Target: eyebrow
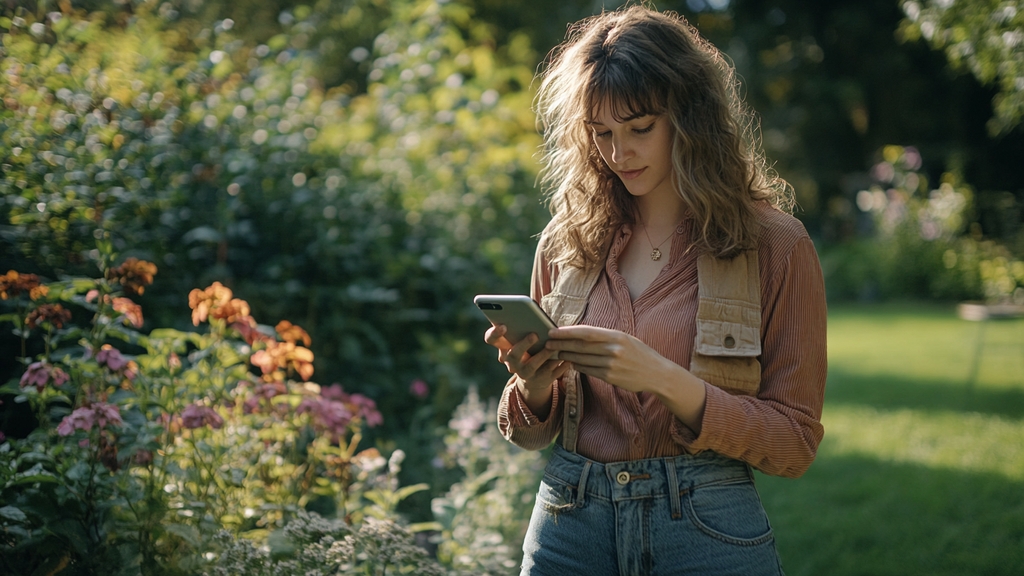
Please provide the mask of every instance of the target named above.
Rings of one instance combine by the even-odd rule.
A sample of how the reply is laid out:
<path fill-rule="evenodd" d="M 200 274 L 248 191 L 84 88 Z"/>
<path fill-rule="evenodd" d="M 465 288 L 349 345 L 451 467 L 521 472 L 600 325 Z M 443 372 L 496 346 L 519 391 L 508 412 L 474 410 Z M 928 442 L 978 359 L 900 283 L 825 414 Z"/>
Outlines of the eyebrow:
<path fill-rule="evenodd" d="M 628 122 L 640 118 L 653 115 L 654 114 L 643 112 L 638 112 L 633 114 L 628 117 L 624 118 L 618 122 L 622 123 Z M 602 123 L 595 121 L 591 120 L 586 122 L 587 124 L 592 125 L 603 125 Z"/>

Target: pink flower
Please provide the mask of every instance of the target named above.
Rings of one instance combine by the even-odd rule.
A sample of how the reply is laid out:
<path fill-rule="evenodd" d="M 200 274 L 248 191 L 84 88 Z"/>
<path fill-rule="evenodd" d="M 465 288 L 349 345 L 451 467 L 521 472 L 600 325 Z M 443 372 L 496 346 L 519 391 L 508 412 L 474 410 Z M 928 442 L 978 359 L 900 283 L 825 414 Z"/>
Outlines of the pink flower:
<path fill-rule="evenodd" d="M 128 362 L 121 354 L 118 350 L 108 345 L 104 345 L 102 349 L 96 354 L 96 361 L 101 365 L 106 365 L 111 371 L 117 371 L 127 366 Z"/>
<path fill-rule="evenodd" d="M 409 385 L 409 392 L 417 398 L 422 399 L 426 398 L 429 394 L 430 391 L 427 383 L 420 379 L 416 379 Z"/>
<path fill-rule="evenodd" d="M 334 383 L 334 384 L 321 388 L 321 396 L 324 398 L 343 402 L 347 400 L 348 396 L 344 391 L 340 384 Z"/>
<path fill-rule="evenodd" d="M 367 426 L 374 427 L 383 423 L 383 418 L 381 414 L 377 409 L 375 401 L 367 397 L 360 394 L 352 394 L 350 397 L 350 402 L 359 408 L 358 412 L 365 419 Z"/>
<path fill-rule="evenodd" d="M 218 429 L 222 427 L 224 423 L 223 419 L 213 408 L 196 404 L 191 404 L 183 410 L 181 414 L 182 424 L 185 428 L 192 429 L 196 429 L 208 425 L 214 429 Z"/>
<path fill-rule="evenodd" d="M 69 380 L 69 376 L 63 370 L 55 366 L 51 366 L 44 362 L 40 361 L 30 365 L 22 376 L 20 381 L 20 385 L 23 389 L 28 386 L 35 386 L 38 391 L 42 392 L 48 382 L 52 382 L 54 386 L 60 386 Z"/>
<path fill-rule="evenodd" d="M 102 430 L 111 425 L 119 425 L 124 424 L 117 406 L 102 402 L 98 402 L 89 406 L 80 407 L 64 418 L 57 428 L 59 435 L 67 436 L 73 433 L 75 429 L 90 431 L 95 426 Z"/>
<path fill-rule="evenodd" d="M 330 434 L 335 441 L 344 436 L 348 425 L 352 419 L 354 413 L 342 402 L 321 397 L 304 399 L 297 408 L 296 413 L 302 415 L 309 412 L 314 428 Z"/>
<path fill-rule="evenodd" d="M 23 389 L 28 386 L 35 386 L 40 392 L 45 388 L 50 376 L 45 362 L 36 362 L 29 365 L 26 371 L 22 376 L 20 380 L 20 385 Z"/>
<path fill-rule="evenodd" d="M 361 417 L 367 426 L 373 427 L 383 423 L 383 417 L 377 409 L 374 400 L 360 394 L 347 394 L 338 383 L 322 388 L 320 397 L 306 399 L 301 402 L 296 412 L 300 414 L 307 413 L 311 415 L 314 428 L 331 434 L 332 438 L 336 441 L 344 435 L 351 420 Z"/>

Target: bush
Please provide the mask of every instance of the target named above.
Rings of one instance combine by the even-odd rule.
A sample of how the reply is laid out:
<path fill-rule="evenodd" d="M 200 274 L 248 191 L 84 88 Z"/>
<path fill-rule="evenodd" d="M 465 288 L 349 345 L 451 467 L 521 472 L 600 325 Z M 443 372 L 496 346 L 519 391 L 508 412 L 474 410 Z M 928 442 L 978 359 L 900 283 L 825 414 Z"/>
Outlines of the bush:
<path fill-rule="evenodd" d="M 924 298 L 943 300 L 984 300 L 998 302 L 1018 301 L 1024 304 L 1024 262 L 1014 258 L 1007 248 L 982 237 L 976 225 L 968 225 L 973 196 L 973 190 L 952 173 L 943 174 L 939 188 L 930 190 L 925 176 L 920 171 L 922 159 L 914 148 L 887 145 L 881 152 L 882 159 L 872 168 L 873 187 L 857 192 L 856 205 L 868 223 L 873 236 L 823 251 L 822 260 L 829 296 L 834 299 L 859 299 Z"/>
<path fill-rule="evenodd" d="M 456 409 L 450 422 L 441 461 L 444 466 L 461 470 L 463 478 L 451 486 L 447 493 L 433 500 L 432 507 L 436 519 L 442 527 L 437 556 L 446 564 L 471 574 L 492 575 L 512 573 L 521 563 L 523 542 L 546 459 L 540 452 L 522 450 L 508 442 L 501 436 L 494 418 L 497 408 L 496 401 L 483 402 L 472 388 L 463 403 Z"/>
<path fill-rule="evenodd" d="M 313 357 L 307 332 L 285 320 L 272 327 L 257 324 L 246 303 L 218 282 L 188 295 L 194 325 L 209 325 L 201 332 L 158 329 L 142 335 L 143 312 L 132 299 L 143 293 L 157 271 L 153 264 L 130 258 L 98 278 L 76 277 L 44 283 L 37 276 L 10 271 L 0 278 L 0 297 L 8 311 L 0 320 L 12 324 L 24 345 L 41 340 L 43 352 L 25 359 L 25 373 L 0 388 L 34 412 L 39 425 L 24 438 L 0 438 L 0 522 L 2 526 L 0 564 L 6 573 L 56 572 L 67 567 L 74 573 L 114 572 L 157 574 L 195 573 L 213 556 L 209 538 L 223 529 L 261 543 L 306 508 L 344 519 L 361 543 L 361 527 L 369 517 L 384 522 L 366 529 L 394 535 L 397 503 L 426 485 L 399 487 L 397 479 L 403 454 L 397 450 L 387 461 L 376 448 L 358 451 L 363 428 L 381 424 L 381 415 L 370 398 L 311 382 Z"/>
<path fill-rule="evenodd" d="M 177 13 L 168 2 L 136 1 L 131 14 L 56 12 L 38 18 L 24 11 L 4 21 L 0 121 L 0 244 L 31 272 L 52 277 L 89 274 L 110 265 L 102 255 L 116 253 L 156 262 L 166 279 L 140 299 L 153 325 L 188 328 L 176 311 L 182 292 L 217 281 L 243 294 L 257 316 L 289 318 L 308 329 L 320 373 L 374 399 L 390 417 L 374 436 L 396 440 L 410 455 L 408 468 L 424 478 L 433 436 L 414 434 L 407 425 L 423 412 L 441 426 L 473 382 L 501 381 L 499 366 L 487 355 L 472 352 L 485 323 L 470 302 L 473 293 L 526 291 L 534 240 L 548 215 L 534 194 L 536 136 L 528 89 L 535 57 L 522 35 L 496 49 L 486 30 L 473 24 L 466 6 L 422 0 L 392 2 L 387 30 L 349 55 L 366 73 L 366 93 L 354 94 L 346 87 L 325 91 L 314 73 L 322 62 L 310 40 L 335 21 L 303 7 L 281 17 L 285 32 L 256 47 L 243 43 L 226 21 L 208 26 Z M 411 381 L 429 382 L 431 394 L 423 399 L 407 392 Z"/>

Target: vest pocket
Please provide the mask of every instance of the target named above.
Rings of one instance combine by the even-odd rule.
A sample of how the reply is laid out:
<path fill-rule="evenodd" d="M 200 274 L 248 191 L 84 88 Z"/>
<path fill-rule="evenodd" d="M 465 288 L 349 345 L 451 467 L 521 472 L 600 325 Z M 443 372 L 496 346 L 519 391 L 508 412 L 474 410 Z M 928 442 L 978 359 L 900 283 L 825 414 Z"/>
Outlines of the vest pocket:
<path fill-rule="evenodd" d="M 760 364 L 756 358 L 761 355 L 760 328 L 760 308 L 749 303 L 738 300 L 704 297 L 699 300 L 696 322 L 697 331 L 690 369 L 694 375 L 730 393 L 737 394 L 756 395 L 760 384 Z"/>

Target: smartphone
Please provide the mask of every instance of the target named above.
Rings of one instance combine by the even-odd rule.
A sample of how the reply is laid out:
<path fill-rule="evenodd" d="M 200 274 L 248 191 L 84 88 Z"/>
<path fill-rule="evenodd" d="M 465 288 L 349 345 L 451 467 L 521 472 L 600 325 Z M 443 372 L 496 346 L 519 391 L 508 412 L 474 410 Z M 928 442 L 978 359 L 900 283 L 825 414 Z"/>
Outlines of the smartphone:
<path fill-rule="evenodd" d="M 527 296 L 519 295 L 478 295 L 473 299 L 476 305 L 493 325 L 505 325 L 507 329 L 505 336 L 508 341 L 514 344 L 520 341 L 531 333 L 535 333 L 539 339 L 537 343 L 529 349 L 529 353 L 533 355 L 541 351 L 548 338 L 548 331 L 557 326 L 533 299 Z"/>

